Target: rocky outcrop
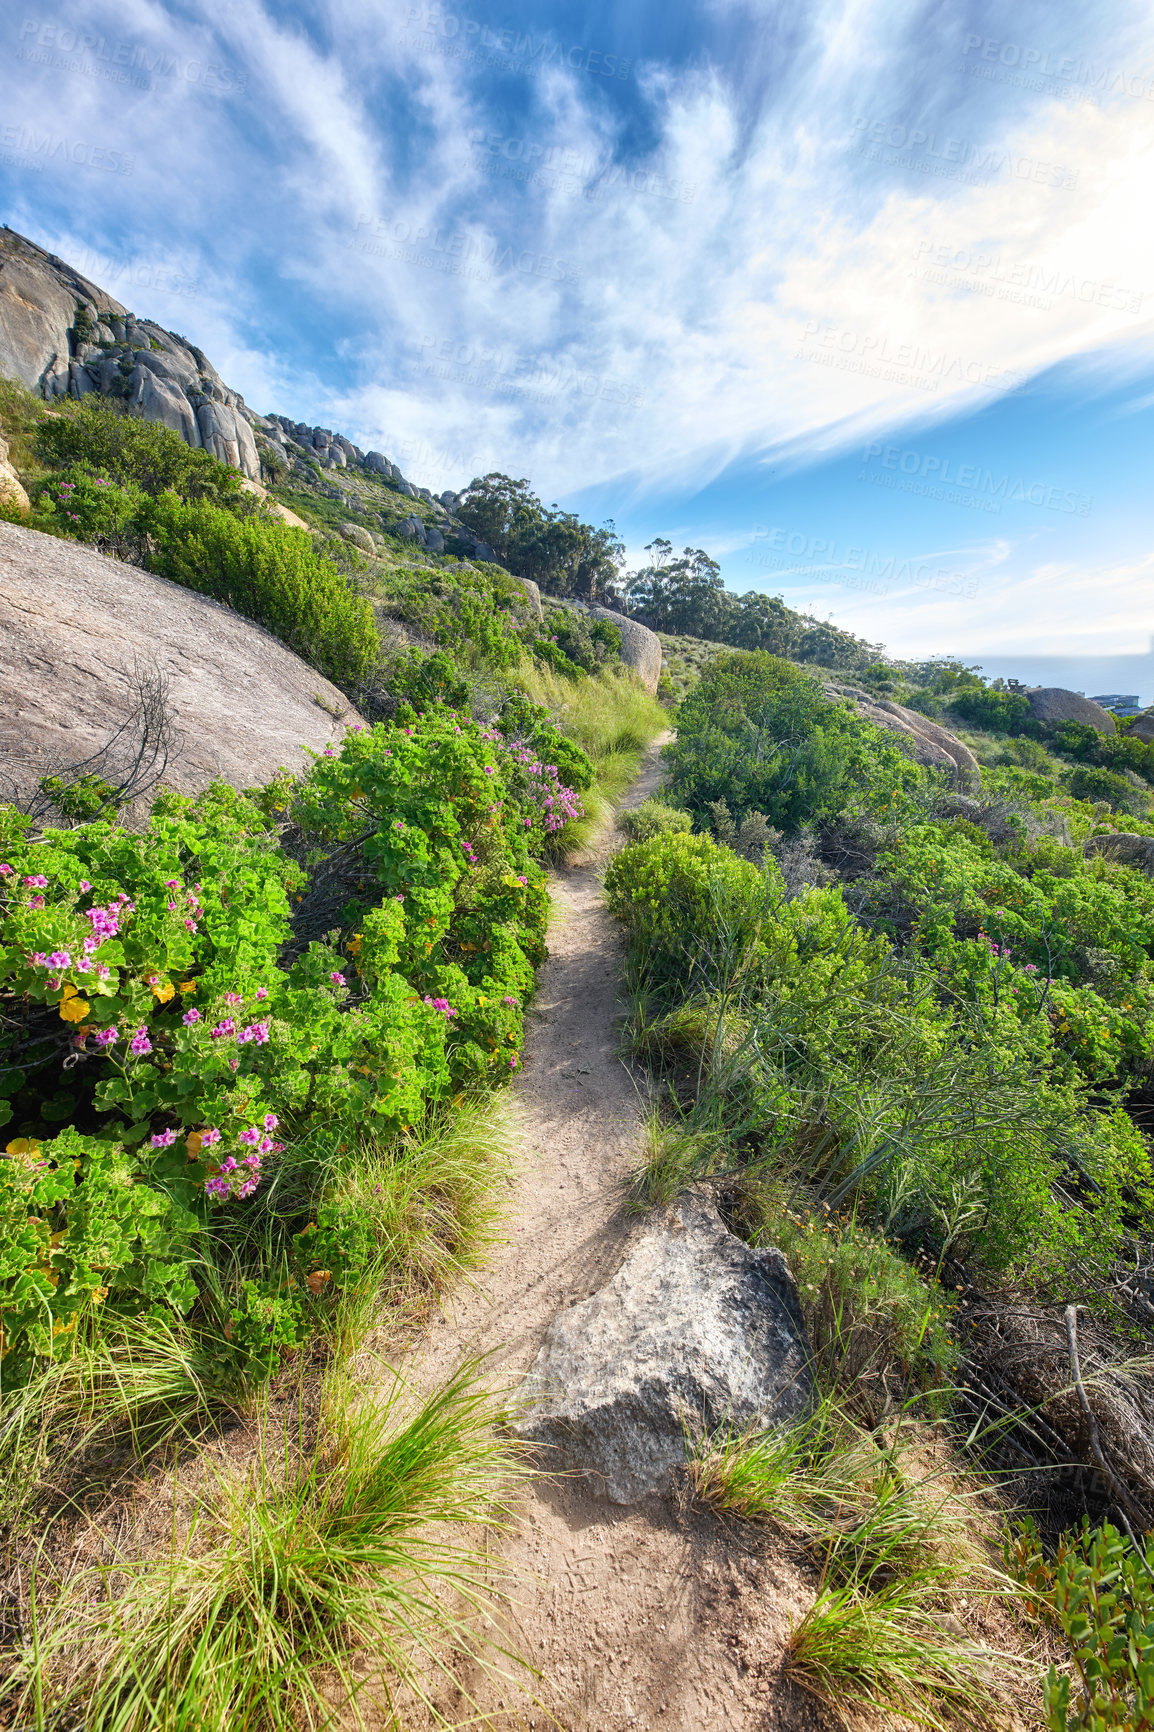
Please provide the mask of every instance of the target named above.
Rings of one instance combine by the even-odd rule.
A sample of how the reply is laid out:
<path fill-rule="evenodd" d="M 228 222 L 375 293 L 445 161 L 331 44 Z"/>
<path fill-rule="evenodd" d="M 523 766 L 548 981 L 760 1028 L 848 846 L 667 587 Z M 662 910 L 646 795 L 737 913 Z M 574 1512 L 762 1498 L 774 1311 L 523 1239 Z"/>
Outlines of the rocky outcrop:
<path fill-rule="evenodd" d="M 1092 836 L 1087 839 L 1084 845 L 1084 853 L 1101 855 L 1122 864 L 1131 866 L 1154 877 L 1154 837 L 1119 832 Z"/>
<path fill-rule="evenodd" d="M 521 1408 L 511 1427 L 521 1439 L 551 1446 L 545 1465 L 587 1471 L 618 1504 L 668 1489 L 685 1455 L 685 1438 L 723 1426 L 738 1432 L 791 1421 L 807 1412 L 813 1393 L 810 1353 L 794 1284 L 783 1255 L 775 1249 L 754 1249 L 728 1232 L 710 1198 L 690 1193 L 645 1229 L 611 1282 L 596 1295 L 557 1316 L 520 1394 Z"/>
<path fill-rule="evenodd" d="M 947 772 L 961 788 L 980 788 L 980 767 L 972 752 L 949 731 L 917 712 L 852 685 L 827 680 L 823 685 L 827 695 L 846 701 L 855 712 L 875 725 L 899 733 L 909 740 L 917 763 Z"/>
<path fill-rule="evenodd" d="M 1072 721 L 1092 727 L 1105 734 L 1114 734 L 1117 730 L 1114 716 L 1100 705 L 1079 693 L 1062 688 L 1037 687 L 1026 690 L 1023 694 L 1029 702 L 1031 718 L 1045 724 L 1054 725 L 1064 721 Z"/>
<path fill-rule="evenodd" d="M 540 588 L 534 581 L 517 577 L 517 581 L 524 589 L 531 605 L 533 616 L 538 622 L 542 621 L 544 616 Z"/>
<path fill-rule="evenodd" d="M 620 654 L 622 662 L 635 673 L 651 696 L 656 692 L 662 665 L 662 652 L 660 640 L 654 632 L 637 621 L 598 605 L 592 605 L 588 611 L 595 617 L 608 620 L 621 630 L 621 647 Z"/>
<path fill-rule="evenodd" d="M 1154 744 L 1154 708 L 1139 713 L 1126 731 L 1128 737 L 1135 738 L 1146 744 Z"/>
<path fill-rule="evenodd" d="M 27 515 L 30 510 L 30 501 L 16 471 L 9 461 L 9 448 L 7 442 L 0 436 L 0 504 L 14 509 L 22 515 Z"/>
<path fill-rule="evenodd" d="M 135 315 L 64 262 L 7 228 L 0 236 L 0 374 L 16 378 L 48 399 L 65 395 L 80 397 L 92 392 L 119 399 L 144 417 L 171 427 L 193 448 L 202 448 L 256 480 L 261 474 L 250 415 L 241 396 L 226 386 L 202 352 L 181 337 Z"/>
<path fill-rule="evenodd" d="M 71 541 L 0 523 L 0 757 L 5 775 L 26 792 L 40 777 L 98 752 L 129 713 L 132 669 L 157 670 L 168 676 L 170 708 L 182 748 L 169 762 L 164 781 L 181 792 L 196 793 L 217 776 L 243 788 L 268 780 L 281 764 L 298 771 L 309 763 L 304 747 L 319 750 L 342 737 L 346 723 L 360 720 L 339 691 L 267 632 L 222 605 Z"/>

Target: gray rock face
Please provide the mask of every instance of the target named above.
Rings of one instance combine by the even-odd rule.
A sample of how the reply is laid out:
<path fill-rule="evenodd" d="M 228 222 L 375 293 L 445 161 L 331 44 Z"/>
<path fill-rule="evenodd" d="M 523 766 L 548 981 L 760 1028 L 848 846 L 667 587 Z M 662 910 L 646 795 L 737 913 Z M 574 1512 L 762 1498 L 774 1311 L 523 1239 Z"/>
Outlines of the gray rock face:
<path fill-rule="evenodd" d="M 829 680 L 823 683 L 827 696 L 844 699 L 856 713 L 877 726 L 902 734 L 910 741 L 916 761 L 925 766 L 946 771 L 960 788 L 979 788 L 981 780 L 980 767 L 972 752 L 950 732 L 920 713 L 846 683 Z"/>
<path fill-rule="evenodd" d="M 1061 688 L 1039 687 L 1026 691 L 1032 717 L 1041 722 L 1055 724 L 1068 720 L 1090 726 L 1105 734 L 1114 734 L 1117 730 L 1114 716 L 1100 705 L 1078 693 Z"/>
<path fill-rule="evenodd" d="M 18 379 L 47 398 L 113 392 L 125 379 L 129 404 L 143 416 L 167 424 L 196 449 L 202 446 L 252 479 L 260 480 L 260 466 L 243 399 L 227 387 L 199 349 L 147 320 L 135 320 L 119 302 L 57 258 L 9 229 L 0 236 L 0 374 Z"/>
<path fill-rule="evenodd" d="M 491 563 L 497 563 L 496 556 L 491 546 L 483 541 L 478 541 L 473 545 L 472 554 L 477 561 Z"/>
<path fill-rule="evenodd" d="M 544 619 L 543 608 L 539 586 L 532 580 L 518 578 L 517 580 L 522 586 L 526 592 L 533 609 L 534 616 L 538 622 Z"/>
<path fill-rule="evenodd" d="M 425 526 L 420 518 L 414 515 L 401 520 L 395 527 L 395 533 L 405 537 L 417 540 L 421 545 L 425 545 Z"/>
<path fill-rule="evenodd" d="M 196 794 L 218 775 L 241 788 L 269 780 L 280 764 L 299 771 L 309 764 L 304 747 L 319 749 L 342 738 L 345 726 L 361 719 L 338 690 L 267 632 L 220 604 L 73 542 L 19 527 L 0 524 L 0 764 L 24 786 L 63 763 L 77 763 L 99 749 L 128 714 L 128 680 L 135 660 L 144 671 L 158 668 L 169 676 L 171 709 L 183 744 L 164 775 L 170 787 Z"/>
<path fill-rule="evenodd" d="M 1149 709 L 1140 713 L 1134 720 L 1127 731 L 1129 736 L 1148 744 L 1154 743 L 1154 709 Z"/>
<path fill-rule="evenodd" d="M 430 551 L 443 552 L 445 545 L 444 537 L 440 530 L 430 525 L 425 527 L 424 535 L 426 546 Z"/>
<path fill-rule="evenodd" d="M 1154 837 L 1124 833 L 1117 833 L 1089 837 L 1084 846 L 1084 853 L 1101 855 L 1154 876 Z"/>
<path fill-rule="evenodd" d="M 621 660 L 636 674 L 651 696 L 656 692 L 662 665 L 662 652 L 659 637 L 647 627 L 618 613 L 595 604 L 588 610 L 596 617 L 609 620 L 621 630 Z"/>
<path fill-rule="evenodd" d="M 813 1397 L 811 1359 L 794 1284 L 784 1257 L 775 1249 L 753 1249 L 728 1232 L 710 1199 L 692 1193 L 679 1201 L 641 1234 L 616 1276 L 596 1296 L 558 1315 L 520 1392 L 525 1404 L 512 1428 L 523 1439 L 555 1446 L 547 1461 L 596 1476 L 613 1502 L 624 1503 L 668 1489 L 685 1453 L 685 1435 L 724 1426 L 737 1432 L 787 1422 L 805 1414 Z"/>

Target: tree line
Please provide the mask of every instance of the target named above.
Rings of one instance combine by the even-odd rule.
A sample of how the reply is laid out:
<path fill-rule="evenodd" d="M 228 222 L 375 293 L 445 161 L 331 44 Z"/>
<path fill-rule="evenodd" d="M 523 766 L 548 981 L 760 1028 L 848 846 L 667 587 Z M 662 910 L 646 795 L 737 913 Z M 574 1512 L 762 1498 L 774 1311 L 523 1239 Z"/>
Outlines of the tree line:
<path fill-rule="evenodd" d="M 751 590 L 740 596 L 725 588 L 719 564 L 701 549 L 686 548 L 676 555 L 670 541 L 658 537 L 645 548 L 651 561 L 637 571 L 625 572 L 625 547 L 611 519 L 597 529 L 555 505 L 545 507 L 527 482 L 495 472 L 474 479 L 460 497 L 456 516 L 491 546 L 499 561 L 518 576 L 535 581 L 545 593 L 612 606 L 660 632 L 704 638 L 742 649 L 756 649 L 833 667 L 863 668 L 876 659 L 881 649 L 830 624 L 792 610 L 778 597 Z"/>

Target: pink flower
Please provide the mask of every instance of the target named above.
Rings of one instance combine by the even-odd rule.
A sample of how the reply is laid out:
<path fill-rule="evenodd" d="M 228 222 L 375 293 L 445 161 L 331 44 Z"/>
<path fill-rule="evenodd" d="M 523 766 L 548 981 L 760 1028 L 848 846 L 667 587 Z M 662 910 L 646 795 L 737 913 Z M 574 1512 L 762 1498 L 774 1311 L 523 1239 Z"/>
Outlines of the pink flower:
<path fill-rule="evenodd" d="M 265 1130 L 270 1132 L 278 1128 L 279 1120 L 275 1113 L 270 1112 L 264 1116 L 263 1123 Z"/>
<path fill-rule="evenodd" d="M 172 1128 L 168 1128 L 162 1132 L 153 1135 L 150 1140 L 152 1147 L 157 1150 L 169 1147 L 176 1141 L 176 1132 Z"/>
<path fill-rule="evenodd" d="M 255 997 L 259 1001 L 267 1000 L 268 994 L 268 989 L 262 985 L 256 989 Z"/>
<path fill-rule="evenodd" d="M 113 1025 L 103 1030 L 96 1031 L 93 1038 L 98 1047 L 107 1047 L 112 1045 L 120 1038 L 118 1029 Z"/>
<path fill-rule="evenodd" d="M 232 1036 L 235 1032 L 235 1025 L 232 1018 L 225 1018 L 210 1031 L 210 1039 L 217 1039 Z"/>
<path fill-rule="evenodd" d="M 29 906 L 33 909 L 42 909 L 45 905 L 45 899 L 43 895 L 35 894 L 29 900 Z"/>
<path fill-rule="evenodd" d="M 334 985 L 343 986 L 346 984 L 345 976 L 340 971 L 332 971 L 330 974 L 330 980 Z"/>
<path fill-rule="evenodd" d="M 178 906 L 176 902 L 172 901 L 169 901 L 166 906 L 168 911 L 175 912 Z"/>
<path fill-rule="evenodd" d="M 191 933 L 196 933 L 198 929 L 195 921 L 186 918 L 183 923 L 187 931 Z"/>
<path fill-rule="evenodd" d="M 165 887 L 171 889 L 175 889 L 179 888 L 179 879 L 170 879 L 165 881 Z"/>
<path fill-rule="evenodd" d="M 253 1042 L 259 1045 L 267 1044 L 269 1037 L 270 1021 L 266 1019 L 249 1025 L 242 1030 L 237 1036 L 238 1044 Z"/>
<path fill-rule="evenodd" d="M 187 1026 L 193 1026 L 201 1020 L 201 1014 L 199 1010 L 194 1007 L 187 1011 L 182 1018 L 183 1024 Z"/>
<path fill-rule="evenodd" d="M 221 1134 L 220 1130 L 214 1127 L 208 1127 L 200 1135 L 202 1147 L 209 1146 L 218 1143 L 221 1139 Z"/>
<path fill-rule="evenodd" d="M 257 1127 L 251 1125 L 239 1134 L 239 1141 L 243 1144 L 255 1146 L 260 1141 L 260 1133 Z"/>
<path fill-rule="evenodd" d="M 0 875 L 5 876 L 13 875 L 14 869 L 9 863 L 0 864 Z"/>
<path fill-rule="evenodd" d="M 85 879 L 81 879 L 79 886 L 80 891 L 86 893 L 91 890 L 91 883 Z M 0 870 L 5 870 L 4 868 L 0 868 Z"/>
<path fill-rule="evenodd" d="M 42 874 L 36 874 L 32 875 L 25 875 L 23 881 L 26 886 L 37 888 L 42 888 L 47 887 L 48 882 L 47 877 Z"/>
<path fill-rule="evenodd" d="M 153 1050 L 147 1029 L 142 1026 L 133 1037 L 129 1044 L 129 1052 L 135 1056 L 142 1056 Z"/>

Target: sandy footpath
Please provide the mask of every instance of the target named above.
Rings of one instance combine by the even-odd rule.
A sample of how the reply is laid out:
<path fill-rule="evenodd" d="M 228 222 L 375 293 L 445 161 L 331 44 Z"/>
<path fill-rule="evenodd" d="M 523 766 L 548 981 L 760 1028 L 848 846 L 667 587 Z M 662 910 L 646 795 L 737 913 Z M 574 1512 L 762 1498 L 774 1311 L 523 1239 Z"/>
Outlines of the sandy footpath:
<path fill-rule="evenodd" d="M 794 1562 L 713 1520 L 656 1497 L 624 1510 L 599 1496 L 589 1480 L 557 1478 L 539 1480 L 524 1498 L 519 1525 L 501 1547 L 518 1580 L 510 1608 L 511 1639 L 542 1672 L 541 1697 L 565 1732 L 616 1732 L 625 1728 L 693 1729 L 816 1728 L 832 1724 L 826 1713 L 778 1678 L 783 1640 L 813 1595 Z M 620 935 L 605 909 L 600 879 L 615 840 L 610 830 L 581 862 L 554 876 L 555 921 L 527 1032 L 525 1063 L 516 1085 L 528 1151 L 507 1206 L 508 1236 L 483 1271 L 432 1320 L 414 1368 L 420 1384 L 438 1381 L 466 1353 L 485 1352 L 495 1381 L 512 1384 L 528 1369 L 555 1314 L 599 1289 L 618 1269 L 636 1222 L 622 1212 L 623 1181 L 639 1157 L 643 1088 L 618 1055 L 622 951 Z M 501 1727 L 549 1724 L 540 1709 L 488 1696 Z M 637 805 L 659 786 L 658 743 L 623 805 Z"/>

